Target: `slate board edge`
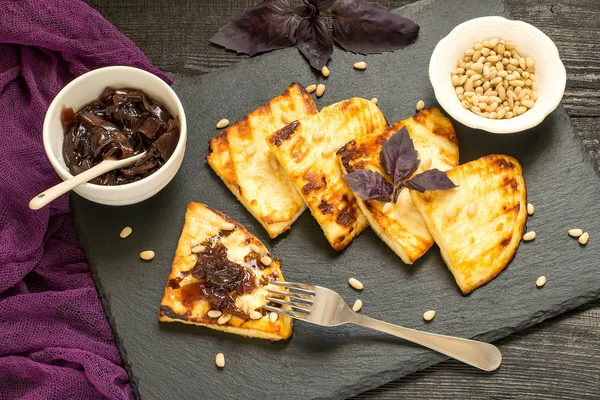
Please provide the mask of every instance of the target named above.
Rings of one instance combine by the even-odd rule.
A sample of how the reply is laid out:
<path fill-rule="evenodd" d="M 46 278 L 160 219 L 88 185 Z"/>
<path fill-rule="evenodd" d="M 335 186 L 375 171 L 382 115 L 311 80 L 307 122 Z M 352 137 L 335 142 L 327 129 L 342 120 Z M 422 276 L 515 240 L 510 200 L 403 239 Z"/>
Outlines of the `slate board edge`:
<path fill-rule="evenodd" d="M 420 370 L 436 364 L 448 359 L 448 357 L 438 354 L 425 353 L 417 360 L 413 360 L 413 364 L 409 368 L 403 369 L 392 369 L 376 375 L 366 376 L 361 380 L 349 384 L 332 396 L 316 398 L 336 398 L 343 399 L 354 396 Z M 565 302 L 551 312 L 543 310 L 533 314 L 531 318 L 523 323 L 501 329 L 493 330 L 472 338 L 490 343 L 516 332 L 524 330 L 532 326 L 576 308 L 582 305 L 600 298 L 600 289 L 591 291 L 583 295 Z M 111 327 L 123 365 L 127 373 L 136 398 L 140 398 L 137 379 L 132 372 L 132 364 L 128 361 L 127 352 L 123 345 L 123 341 L 117 331 L 116 322 L 110 311 L 109 297 L 104 290 L 95 263 L 89 263 L 92 276 L 108 321 Z M 422 0 L 393 10 L 398 13 L 414 7 L 421 7 L 432 2 L 434 0 Z M 593 163 L 581 140 L 573 130 L 573 138 L 578 141 L 586 161 Z M 227 68 L 243 68 L 243 65 L 254 60 L 250 58 Z M 79 231 L 79 221 L 76 210 L 71 206 L 71 211 Z M 218 74 L 222 71 L 218 70 L 201 76 L 202 80 Z M 561 102 L 556 112 L 566 115 L 572 125 Z M 80 235 L 81 244 L 84 249 L 88 248 L 87 239 Z M 510 17 L 506 5 L 506 0 L 502 0 L 505 15 Z M 176 79 L 177 75 L 172 78 Z"/>

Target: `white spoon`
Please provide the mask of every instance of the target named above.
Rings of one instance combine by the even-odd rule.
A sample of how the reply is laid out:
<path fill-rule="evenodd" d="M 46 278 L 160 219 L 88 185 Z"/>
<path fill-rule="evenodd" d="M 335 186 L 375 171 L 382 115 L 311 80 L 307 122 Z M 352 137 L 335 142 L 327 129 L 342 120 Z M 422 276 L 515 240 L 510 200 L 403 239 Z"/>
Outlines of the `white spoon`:
<path fill-rule="evenodd" d="M 60 196 L 70 191 L 77 186 L 87 182 L 107 172 L 128 166 L 134 163 L 145 155 L 147 153 L 144 152 L 134 156 L 120 160 L 106 160 L 80 174 L 77 175 L 62 182 L 35 196 L 29 203 L 29 208 L 33 210 L 37 210 L 43 207 Z"/>

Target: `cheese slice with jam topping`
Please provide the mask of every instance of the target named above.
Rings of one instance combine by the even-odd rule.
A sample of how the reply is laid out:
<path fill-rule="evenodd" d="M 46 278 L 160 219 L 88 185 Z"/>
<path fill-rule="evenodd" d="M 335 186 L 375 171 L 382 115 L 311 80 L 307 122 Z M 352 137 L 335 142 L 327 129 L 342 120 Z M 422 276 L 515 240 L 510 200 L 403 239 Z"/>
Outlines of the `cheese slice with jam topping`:
<path fill-rule="evenodd" d="M 270 318 L 270 313 L 261 308 L 268 304 L 266 296 L 278 297 L 268 293 L 266 286 L 272 280 L 283 281 L 280 260 L 273 257 L 261 242 L 241 225 L 228 216 L 201 203 L 189 203 L 183 229 L 177 248 L 160 308 L 158 320 L 165 322 L 179 322 L 201 326 L 246 337 L 266 339 L 273 341 L 284 340 L 291 336 L 293 323 L 290 317 L 279 315 L 275 318 Z M 272 307 L 278 305 L 269 303 Z"/>
<path fill-rule="evenodd" d="M 306 207 L 302 198 L 267 146 L 265 140 L 268 135 L 299 119 L 311 114 L 315 114 L 317 110 L 312 98 L 300 84 L 294 83 L 281 94 L 222 131 L 210 140 L 210 152 L 206 159 L 208 163 L 231 191 L 250 213 L 263 225 L 270 237 L 274 238 L 289 228 Z"/>

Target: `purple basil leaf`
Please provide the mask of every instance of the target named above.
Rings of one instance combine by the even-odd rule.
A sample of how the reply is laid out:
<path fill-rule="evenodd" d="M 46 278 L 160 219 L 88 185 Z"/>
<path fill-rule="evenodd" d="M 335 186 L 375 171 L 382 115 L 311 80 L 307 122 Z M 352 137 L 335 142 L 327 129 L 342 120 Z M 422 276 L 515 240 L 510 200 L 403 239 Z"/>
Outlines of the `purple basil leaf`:
<path fill-rule="evenodd" d="M 414 176 L 413 178 L 402 183 L 400 188 L 405 187 L 409 189 L 418 191 L 422 193 L 428 190 L 448 190 L 457 187 L 448 177 L 446 173 L 437 169 L 430 169 Z"/>
<path fill-rule="evenodd" d="M 382 175 L 376 172 L 362 169 L 360 169 L 343 176 L 344 178 L 355 195 L 365 200 L 369 200 L 372 199 L 380 201 L 389 201 L 393 191 L 392 184 L 385 179 Z"/>
<path fill-rule="evenodd" d="M 298 28 L 296 46 L 300 51 L 309 61 L 312 67 L 320 70 L 327 62 L 333 52 L 333 45 L 328 27 L 325 18 L 321 15 L 317 15 L 302 19 Z"/>
<path fill-rule="evenodd" d="M 334 2 L 336 0 L 308 0 L 308 2 L 312 5 L 320 12 L 320 11 L 324 11 L 330 8 Z"/>
<path fill-rule="evenodd" d="M 251 55 L 294 45 L 296 41 L 296 33 L 301 20 L 307 13 L 306 7 L 293 7 L 288 0 L 264 0 L 256 6 L 245 11 L 219 30 L 210 40 L 213 43 L 238 52 Z"/>
<path fill-rule="evenodd" d="M 333 39 L 348 51 L 365 54 L 392 51 L 403 47 L 413 42 L 418 35 L 419 27 L 416 23 L 372 2 L 364 0 L 336 0 L 330 9 L 333 20 Z"/>
<path fill-rule="evenodd" d="M 410 137 L 406 127 L 403 127 L 391 136 L 386 143 L 382 144 L 382 149 L 380 153 L 380 164 L 385 173 L 391 177 L 395 186 L 408 177 L 416 170 L 419 164 L 418 154 Z"/>

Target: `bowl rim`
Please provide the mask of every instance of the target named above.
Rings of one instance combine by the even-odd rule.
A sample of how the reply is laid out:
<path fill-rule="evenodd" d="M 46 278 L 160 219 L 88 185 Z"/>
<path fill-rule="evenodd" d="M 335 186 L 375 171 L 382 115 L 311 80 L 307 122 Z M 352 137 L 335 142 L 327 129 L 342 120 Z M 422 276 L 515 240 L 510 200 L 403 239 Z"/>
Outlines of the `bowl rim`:
<path fill-rule="evenodd" d="M 77 186 L 84 190 L 99 190 L 111 193 L 116 193 L 141 187 L 146 184 L 153 178 L 157 180 L 167 173 L 168 166 L 176 162 L 174 155 L 179 153 L 185 149 L 187 132 L 187 126 L 185 114 L 183 107 L 179 98 L 172 88 L 158 76 L 154 74 L 139 68 L 127 66 L 108 66 L 95 69 L 81 75 L 74 79 L 66 85 L 58 92 L 49 106 L 45 114 L 42 133 L 45 152 L 50 162 L 57 173 L 63 181 L 72 178 L 73 176 L 68 169 L 60 163 L 59 158 L 55 156 L 50 144 L 50 130 L 51 116 L 56 108 L 61 106 L 62 98 L 67 93 L 74 88 L 81 82 L 97 75 L 109 72 L 118 73 L 125 70 L 147 76 L 157 84 L 171 93 L 174 97 L 177 110 L 180 122 L 180 136 L 176 147 L 173 154 L 165 164 L 152 174 L 137 181 L 120 185 L 100 185 L 87 182 Z M 64 174 L 67 178 L 62 178 Z M 60 155 L 62 158 L 62 151 Z"/>
<path fill-rule="evenodd" d="M 484 16 L 465 21 L 455 27 L 443 38 L 437 44 L 430 58 L 429 69 L 429 79 L 434 91 L 435 96 L 441 107 L 460 123 L 469 127 L 497 134 L 509 134 L 521 132 L 539 125 L 552 112 L 559 106 L 562 100 L 566 86 L 566 70 L 560 58 L 558 49 L 550 37 L 534 26 L 526 22 L 518 20 L 512 20 L 498 16 Z M 544 44 L 559 73 L 556 78 L 559 89 L 546 107 L 544 107 L 538 117 L 521 119 L 523 123 L 516 128 L 502 124 L 503 120 L 493 120 L 473 114 L 475 118 L 471 118 L 462 113 L 454 112 L 456 107 L 443 93 L 441 88 L 435 80 L 440 76 L 441 68 L 437 61 L 444 48 L 452 43 L 453 38 L 462 33 L 463 29 L 472 24 L 481 22 L 519 26 L 539 38 Z M 515 119 L 505 121 L 514 121 L 517 117 Z"/>

